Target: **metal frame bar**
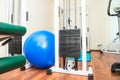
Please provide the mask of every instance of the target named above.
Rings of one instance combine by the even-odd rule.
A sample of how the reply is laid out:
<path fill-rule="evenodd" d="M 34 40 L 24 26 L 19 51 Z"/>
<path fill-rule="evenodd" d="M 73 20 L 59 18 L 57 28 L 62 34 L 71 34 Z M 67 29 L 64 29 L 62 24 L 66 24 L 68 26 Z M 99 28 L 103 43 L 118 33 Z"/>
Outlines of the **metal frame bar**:
<path fill-rule="evenodd" d="M 58 18 L 59 14 L 58 16 L 59 9 L 58 11 L 59 4 L 59 0 L 54 0 L 54 23 L 55 37 L 55 66 L 49 69 L 53 70 L 51 71 L 54 72 L 58 72 L 70 74 L 83 75 L 89 76 L 88 75 L 88 74 L 92 74 L 92 67 L 89 67 L 87 71 L 86 55 L 86 50 L 87 52 L 86 47 L 86 32 L 87 32 L 86 28 L 87 30 L 86 25 L 86 0 L 82 0 L 81 2 L 82 12 L 82 38 L 83 36 L 82 41 L 82 53 L 83 51 L 82 56 L 83 56 L 82 65 L 82 70 L 76 70 L 78 71 L 74 70 L 70 70 L 70 71 L 63 69 L 59 67 L 59 16 Z"/>

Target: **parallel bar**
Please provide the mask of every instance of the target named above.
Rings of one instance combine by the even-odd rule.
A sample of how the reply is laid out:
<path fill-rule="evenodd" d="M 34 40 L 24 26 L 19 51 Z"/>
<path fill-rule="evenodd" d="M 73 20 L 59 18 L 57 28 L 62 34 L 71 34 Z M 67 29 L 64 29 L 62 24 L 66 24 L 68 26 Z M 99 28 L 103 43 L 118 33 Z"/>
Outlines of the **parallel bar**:
<path fill-rule="evenodd" d="M 82 13 L 82 53 L 83 51 L 82 56 L 83 57 L 82 64 L 82 70 L 84 71 L 88 71 L 86 70 L 87 68 L 86 64 L 87 66 L 86 61 L 86 31 L 87 33 L 86 27 L 87 29 L 86 24 L 86 0 L 81 0 L 81 7 L 82 11 L 81 9 Z"/>
<path fill-rule="evenodd" d="M 120 39 L 120 16 L 118 16 L 118 27 L 119 37 L 119 41 Z"/>
<path fill-rule="evenodd" d="M 59 8 L 58 10 L 59 6 L 59 1 L 58 0 L 54 0 L 54 9 L 55 7 L 54 12 L 54 25 L 55 39 L 55 67 L 58 68 L 59 68 L 59 14 L 58 16 Z"/>
<path fill-rule="evenodd" d="M 56 72 L 69 74 L 80 75 L 89 76 L 87 75 L 92 74 L 92 68 L 90 67 L 89 66 L 88 71 L 79 70 L 75 71 L 77 70 L 67 70 L 60 68 L 52 67 L 51 70 L 52 68 L 52 72 Z"/>

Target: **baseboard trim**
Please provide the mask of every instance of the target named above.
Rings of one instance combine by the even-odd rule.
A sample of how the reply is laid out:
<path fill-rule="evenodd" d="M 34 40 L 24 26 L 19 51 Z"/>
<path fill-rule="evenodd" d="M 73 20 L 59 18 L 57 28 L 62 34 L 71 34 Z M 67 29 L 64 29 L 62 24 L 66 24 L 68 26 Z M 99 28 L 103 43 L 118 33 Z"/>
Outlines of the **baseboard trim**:
<path fill-rule="evenodd" d="M 96 49 L 93 49 L 89 51 L 93 52 L 100 52 L 100 50 Z"/>

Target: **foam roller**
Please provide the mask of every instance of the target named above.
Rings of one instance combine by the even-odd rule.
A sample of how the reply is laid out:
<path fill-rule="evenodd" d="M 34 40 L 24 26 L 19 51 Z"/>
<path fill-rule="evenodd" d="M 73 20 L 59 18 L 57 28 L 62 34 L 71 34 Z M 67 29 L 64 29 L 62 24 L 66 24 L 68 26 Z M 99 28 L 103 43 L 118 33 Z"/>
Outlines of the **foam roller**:
<path fill-rule="evenodd" d="M 12 56 L 8 57 L 0 58 L 0 74 L 10 71 L 17 68 L 23 67 L 25 65 L 26 61 L 25 57 L 23 55 L 20 55 L 16 56 Z"/>
<path fill-rule="evenodd" d="M 23 36 L 26 32 L 26 28 L 23 26 L 11 24 L 6 23 L 2 22 L 0 22 L 0 34 L 7 35 L 14 35 Z"/>

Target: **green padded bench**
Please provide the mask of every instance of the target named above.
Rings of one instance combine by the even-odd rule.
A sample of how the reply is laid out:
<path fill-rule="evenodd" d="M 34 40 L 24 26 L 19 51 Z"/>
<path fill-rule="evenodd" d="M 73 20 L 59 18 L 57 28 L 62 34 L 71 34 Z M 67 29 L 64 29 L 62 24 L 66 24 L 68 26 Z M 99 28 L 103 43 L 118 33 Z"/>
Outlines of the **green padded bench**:
<path fill-rule="evenodd" d="M 23 26 L 10 24 L 2 22 L 0 22 L 0 34 L 3 35 L 14 35 L 23 36 L 26 32 L 26 28 Z"/>
<path fill-rule="evenodd" d="M 26 28 L 24 26 L 11 24 L 5 23 L 4 22 L 0 22 L 0 41 L 7 40 L 1 45 L 3 45 L 9 42 L 12 36 L 23 36 L 26 32 Z M 26 60 L 24 56 L 22 55 L 16 55 L 18 56 L 14 56 L 4 57 L 0 58 L 0 74 L 13 70 L 24 66 L 26 62 Z"/>
<path fill-rule="evenodd" d="M 23 67 L 25 65 L 26 61 L 25 57 L 22 55 L 16 55 L 18 56 L 13 56 L 0 58 L 0 74 L 10 71 L 17 68 Z"/>

